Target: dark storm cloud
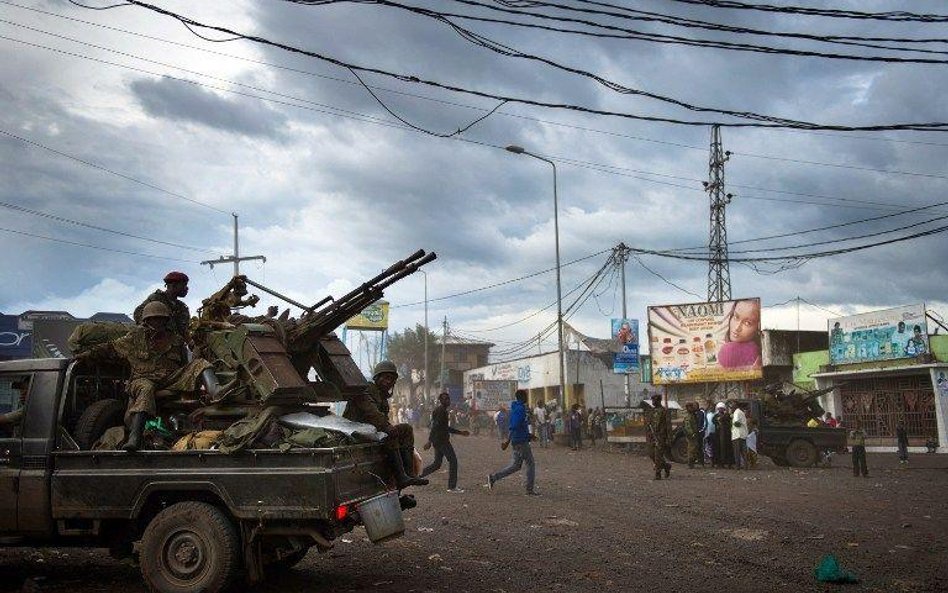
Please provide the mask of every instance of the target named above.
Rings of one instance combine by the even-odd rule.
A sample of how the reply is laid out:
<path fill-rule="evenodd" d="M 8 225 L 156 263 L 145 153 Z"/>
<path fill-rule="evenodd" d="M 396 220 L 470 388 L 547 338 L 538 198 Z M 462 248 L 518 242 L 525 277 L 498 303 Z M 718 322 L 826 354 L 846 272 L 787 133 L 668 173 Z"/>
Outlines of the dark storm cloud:
<path fill-rule="evenodd" d="M 287 117 L 257 101 L 248 99 L 234 100 L 226 99 L 210 91 L 169 78 L 157 79 L 137 79 L 130 84 L 130 89 L 148 115 L 160 118 L 197 124 L 240 135 L 278 139 L 284 136 Z"/>

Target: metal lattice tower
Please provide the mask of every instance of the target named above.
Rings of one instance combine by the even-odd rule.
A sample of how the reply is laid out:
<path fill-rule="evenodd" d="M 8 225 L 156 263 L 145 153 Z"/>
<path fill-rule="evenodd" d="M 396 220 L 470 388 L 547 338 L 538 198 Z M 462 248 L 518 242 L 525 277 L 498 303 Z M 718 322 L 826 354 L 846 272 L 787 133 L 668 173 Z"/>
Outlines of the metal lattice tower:
<path fill-rule="evenodd" d="M 709 168 L 709 181 L 703 184 L 710 197 L 709 271 L 708 276 L 708 300 L 712 302 L 731 300 L 731 286 L 729 270 L 728 251 L 725 210 L 732 197 L 731 193 L 725 193 L 724 166 L 731 153 L 723 150 L 720 126 L 714 125 L 711 130 L 711 138 Z"/>

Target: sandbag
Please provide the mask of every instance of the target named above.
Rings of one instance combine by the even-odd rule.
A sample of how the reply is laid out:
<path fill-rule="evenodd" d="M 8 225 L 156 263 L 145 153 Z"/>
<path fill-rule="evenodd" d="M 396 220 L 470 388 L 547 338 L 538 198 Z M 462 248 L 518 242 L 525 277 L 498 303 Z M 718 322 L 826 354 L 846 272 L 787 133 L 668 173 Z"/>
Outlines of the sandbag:
<path fill-rule="evenodd" d="M 189 450 L 204 450 L 211 449 L 220 439 L 224 431 L 212 430 L 203 430 L 205 431 L 193 432 L 179 439 L 174 444 L 172 449 L 176 451 Z"/>
<path fill-rule="evenodd" d="M 107 343 L 126 335 L 134 326 L 116 322 L 98 321 L 82 323 L 73 330 L 68 339 L 68 345 L 73 355 L 81 354 L 98 345 Z"/>

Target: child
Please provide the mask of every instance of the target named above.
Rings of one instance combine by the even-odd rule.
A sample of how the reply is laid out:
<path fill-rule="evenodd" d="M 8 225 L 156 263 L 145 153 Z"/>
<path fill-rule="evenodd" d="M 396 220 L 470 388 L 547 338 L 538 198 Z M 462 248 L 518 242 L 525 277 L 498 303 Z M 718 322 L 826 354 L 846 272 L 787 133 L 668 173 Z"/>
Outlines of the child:
<path fill-rule="evenodd" d="M 926 444 L 927 453 L 931 453 L 935 454 L 938 447 L 938 442 L 937 437 L 933 435 L 927 439 Z"/>
<path fill-rule="evenodd" d="M 857 478 L 860 474 L 864 477 L 868 477 L 868 472 L 866 459 L 865 440 L 865 432 L 861 429 L 861 424 L 857 421 L 848 436 L 848 444 L 851 449 L 852 453 L 853 474 Z"/>
<path fill-rule="evenodd" d="M 747 462 L 749 469 L 755 469 L 757 464 L 758 457 L 757 448 L 758 429 L 756 420 L 752 419 L 748 423 L 749 432 L 746 441 L 747 453 L 746 451 Z"/>

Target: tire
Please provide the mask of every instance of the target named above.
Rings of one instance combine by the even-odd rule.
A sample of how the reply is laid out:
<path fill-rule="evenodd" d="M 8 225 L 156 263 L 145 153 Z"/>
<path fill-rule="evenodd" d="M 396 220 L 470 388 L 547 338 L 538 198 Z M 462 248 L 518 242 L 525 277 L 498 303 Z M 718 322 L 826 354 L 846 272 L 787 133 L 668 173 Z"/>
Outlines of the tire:
<path fill-rule="evenodd" d="M 670 449 L 669 454 L 673 461 L 680 464 L 684 464 L 688 462 L 687 451 L 687 438 L 684 436 L 678 436 L 673 443 Z"/>
<path fill-rule="evenodd" d="M 222 511 L 210 504 L 198 502 L 181 502 L 164 509 L 149 523 L 143 535 L 140 557 L 141 571 L 146 584 L 152 593 L 186 593 L 200 591 L 204 593 L 218 593 L 224 590 L 232 583 L 238 570 L 241 553 L 239 538 L 234 525 Z"/>
<path fill-rule="evenodd" d="M 117 426 L 121 426 L 124 422 L 125 404 L 117 399 L 103 399 L 94 402 L 83 412 L 76 423 L 73 433 L 74 439 L 82 450 L 89 450 L 107 429 Z"/>
<path fill-rule="evenodd" d="M 819 458 L 818 452 L 816 448 L 812 443 L 802 440 L 795 440 L 790 443 L 786 450 L 785 458 L 790 466 L 800 468 L 811 467 L 815 465 Z"/>

